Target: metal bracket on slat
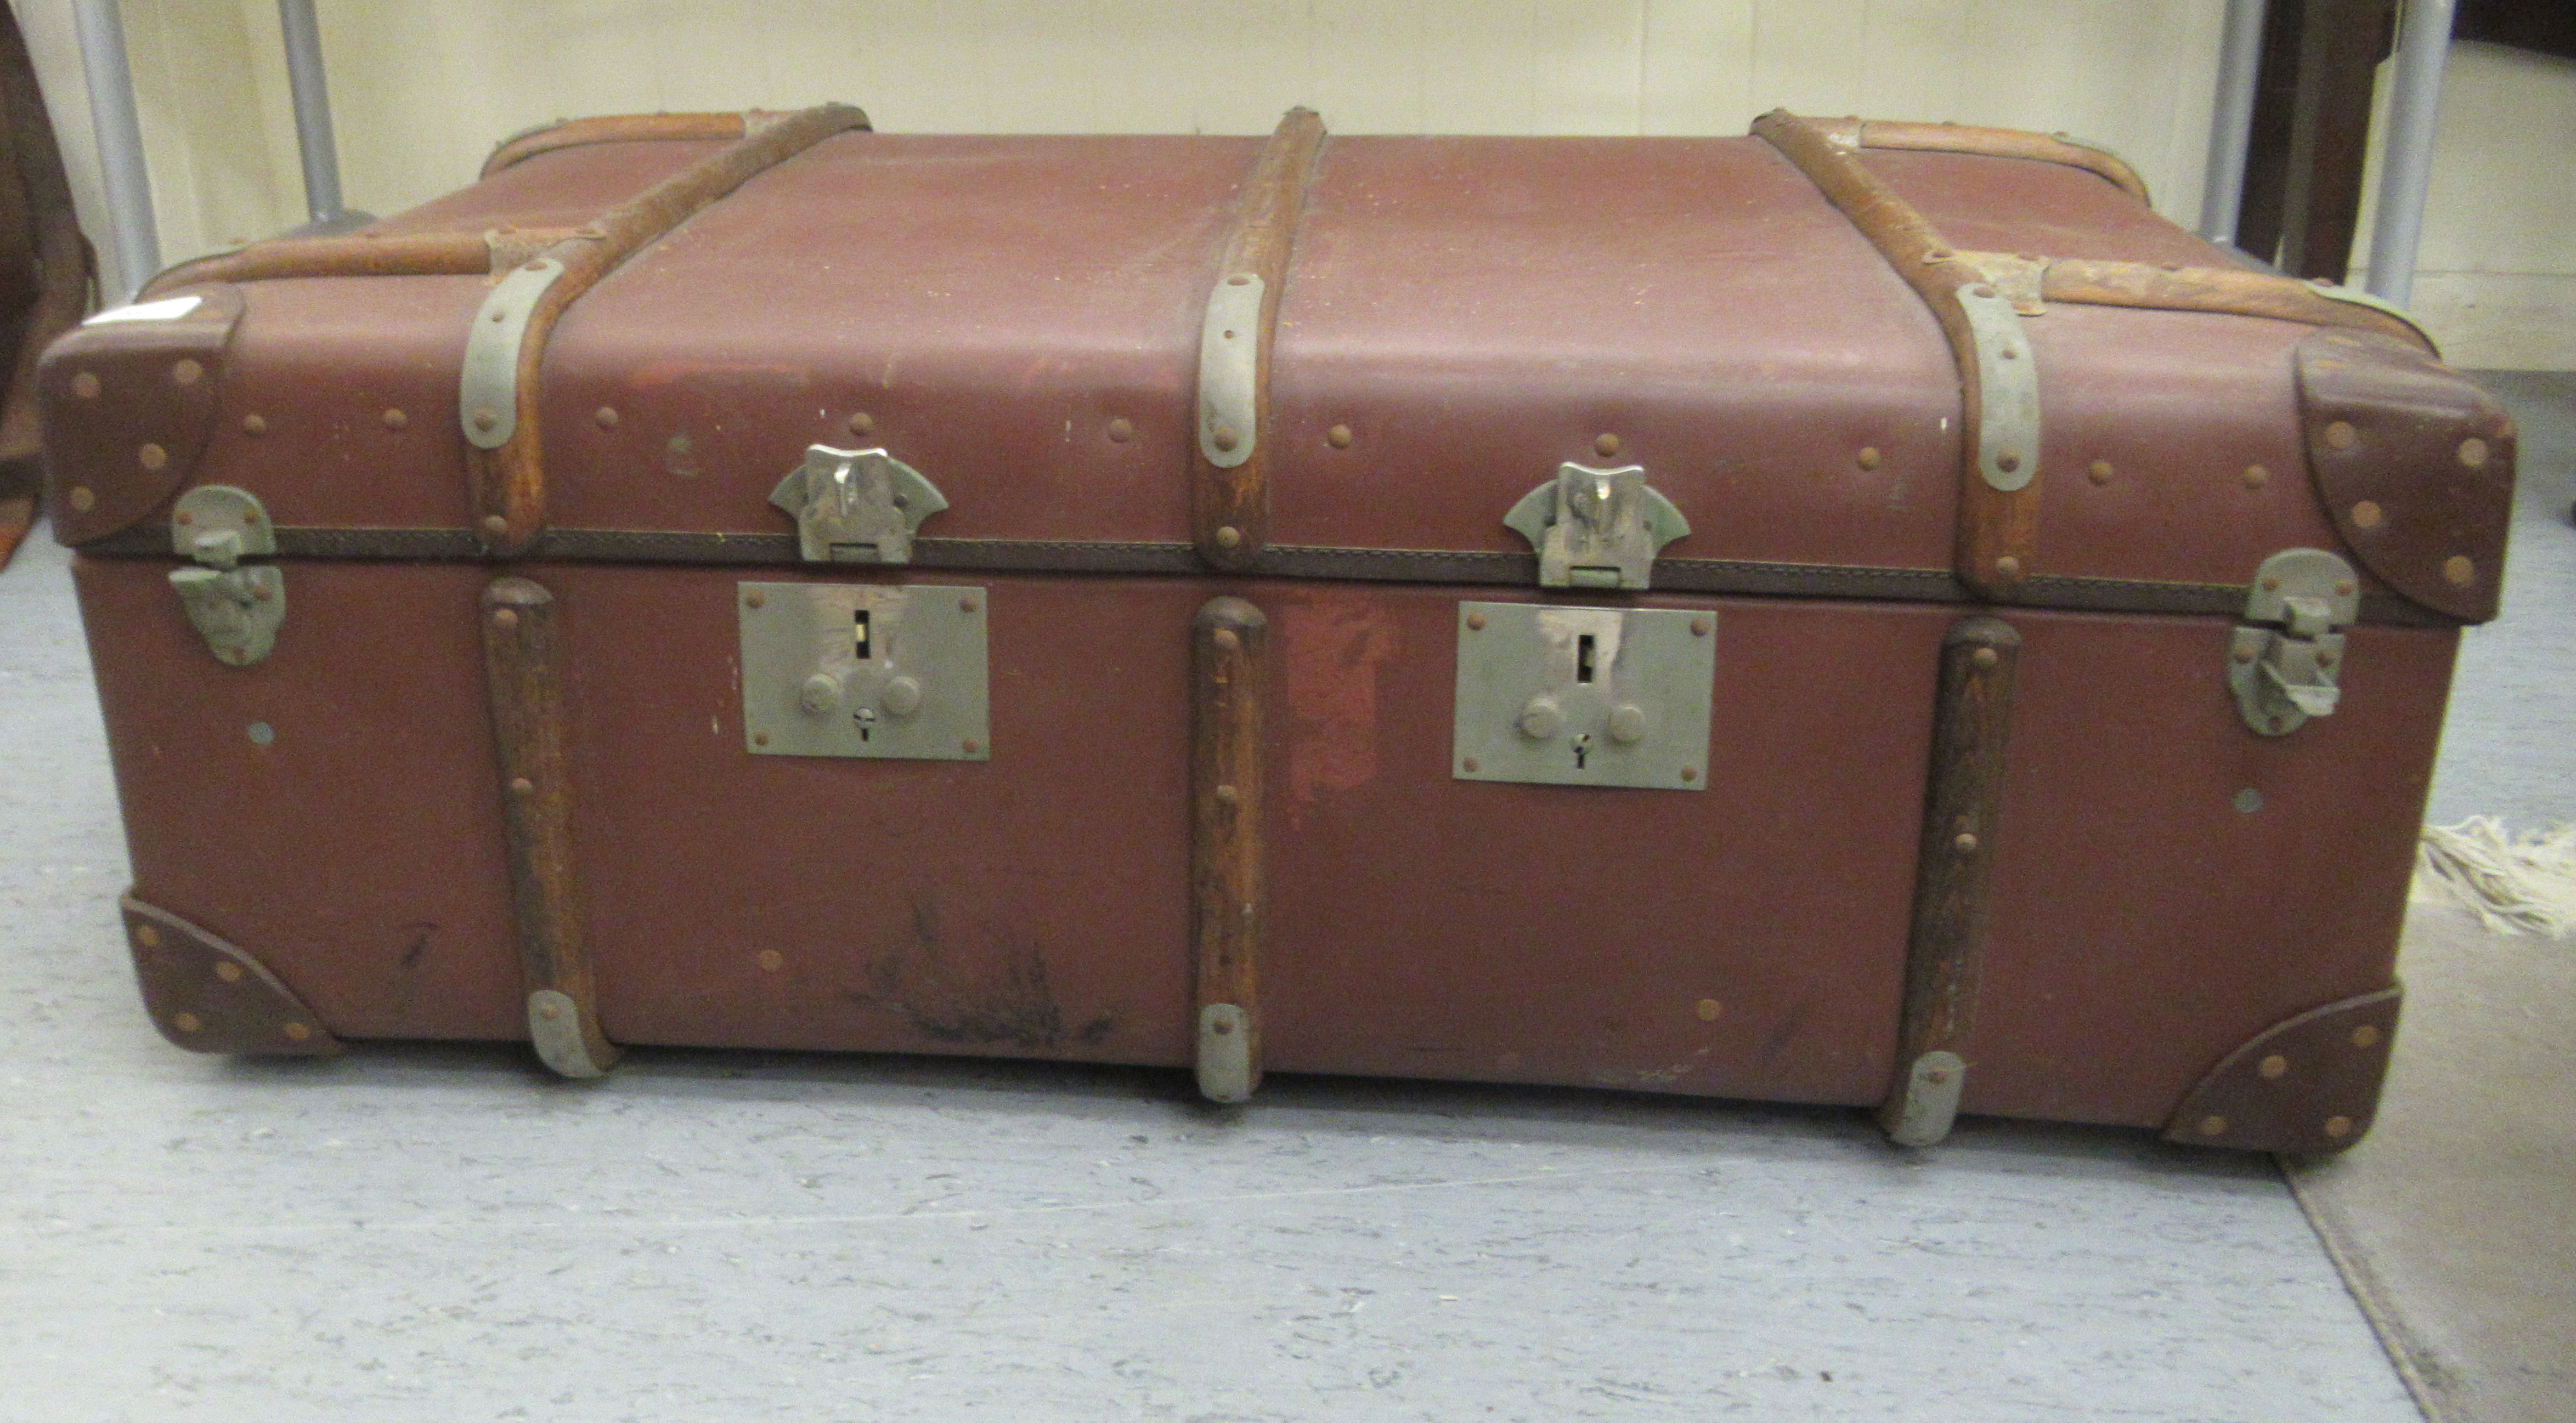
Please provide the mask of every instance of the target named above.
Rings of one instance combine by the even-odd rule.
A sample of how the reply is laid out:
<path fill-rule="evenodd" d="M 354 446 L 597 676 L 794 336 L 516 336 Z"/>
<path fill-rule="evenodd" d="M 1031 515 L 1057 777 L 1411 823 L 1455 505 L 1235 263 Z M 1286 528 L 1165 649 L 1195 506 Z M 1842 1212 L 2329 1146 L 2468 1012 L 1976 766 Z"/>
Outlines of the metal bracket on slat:
<path fill-rule="evenodd" d="M 1257 436 L 1257 389 L 1260 322 L 1266 284 L 1257 273 L 1237 272 L 1226 275 L 1212 288 L 1206 307 L 1201 340 L 1198 392 L 1198 443 L 1203 457 L 1218 468 L 1238 468 L 1252 456 Z"/>
<path fill-rule="evenodd" d="M 174 570 L 168 575 L 189 619 L 220 662 L 243 667 L 263 660 L 271 651 L 285 611 L 283 571 L 271 566 L 241 566 L 243 557 L 273 555 L 277 548 L 274 526 L 259 500 L 245 489 L 209 484 L 189 490 L 178 499 L 171 516 L 174 552 L 193 559 L 196 566 Z"/>
<path fill-rule="evenodd" d="M 524 336 L 538 301 L 565 270 L 557 259 L 542 258 L 513 267 L 491 290 L 476 315 L 467 342 L 460 379 L 459 418 L 466 440 L 480 449 L 498 449 L 515 435 L 519 358 Z"/>
<path fill-rule="evenodd" d="M 1979 378 L 1978 470 L 1985 483 L 1997 491 L 2012 492 L 2028 487 L 2036 472 L 2041 436 L 2041 407 L 2035 358 L 2013 299 L 1991 282 L 1957 288 L 1954 294 L 1969 325 Z"/>
<path fill-rule="evenodd" d="M 1946 1138 L 1953 1126 L 1964 1089 L 1965 1063 L 1957 1053 L 1937 1049 L 1917 1057 L 1884 1125 L 1889 1138 L 1899 1145 L 1922 1147 L 1936 1144 Z"/>

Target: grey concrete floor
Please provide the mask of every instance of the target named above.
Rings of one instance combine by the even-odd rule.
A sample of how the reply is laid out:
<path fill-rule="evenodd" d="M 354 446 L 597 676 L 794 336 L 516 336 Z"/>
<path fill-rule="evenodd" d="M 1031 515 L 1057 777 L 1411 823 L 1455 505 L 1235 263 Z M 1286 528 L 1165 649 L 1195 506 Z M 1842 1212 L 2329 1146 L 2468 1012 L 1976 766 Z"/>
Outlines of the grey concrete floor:
<path fill-rule="evenodd" d="M 2414 1420 L 2415 1409 L 2268 1159 L 2167 1149 L 2140 1134 L 1973 1122 L 1937 1153 L 1897 1153 L 1859 1115 L 1565 1092 L 1283 1079 L 1235 1114 L 1194 1105 L 1179 1074 L 894 1059 L 639 1052 L 595 1087 L 548 1082 L 512 1047 L 370 1046 L 328 1063 L 223 1062 L 164 1046 L 139 1012 L 113 901 L 126 879 L 116 808 L 60 550 L 38 539 L 0 585 L 0 1002 L 19 1006 L 0 1053 L 0 1420 L 937 1419 L 1353 1420 L 1755 1418 L 1950 1420 Z"/>

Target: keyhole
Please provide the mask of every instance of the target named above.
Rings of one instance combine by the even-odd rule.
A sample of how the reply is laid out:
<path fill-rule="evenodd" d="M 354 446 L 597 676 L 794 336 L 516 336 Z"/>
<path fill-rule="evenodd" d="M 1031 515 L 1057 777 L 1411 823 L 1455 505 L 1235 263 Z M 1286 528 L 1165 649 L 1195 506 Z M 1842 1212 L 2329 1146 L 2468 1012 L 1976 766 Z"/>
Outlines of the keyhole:
<path fill-rule="evenodd" d="M 857 660 L 866 661 L 871 657 L 871 612 L 865 608 L 854 611 L 854 653 Z"/>
<path fill-rule="evenodd" d="M 1582 634 L 1578 636 L 1576 678 L 1578 684 L 1589 684 L 1595 681 L 1597 648 L 1595 634 Z"/>
<path fill-rule="evenodd" d="M 877 715 L 873 708 L 863 707 L 855 710 L 854 719 L 858 726 L 863 743 L 871 741 L 873 724 Z M 864 619 L 865 613 L 859 615 Z"/>
<path fill-rule="evenodd" d="M 1586 768 L 1591 737 L 1587 732 L 1573 737 L 1572 743 L 1578 770 Z M 1583 638 L 1587 653 L 1590 637 Z"/>

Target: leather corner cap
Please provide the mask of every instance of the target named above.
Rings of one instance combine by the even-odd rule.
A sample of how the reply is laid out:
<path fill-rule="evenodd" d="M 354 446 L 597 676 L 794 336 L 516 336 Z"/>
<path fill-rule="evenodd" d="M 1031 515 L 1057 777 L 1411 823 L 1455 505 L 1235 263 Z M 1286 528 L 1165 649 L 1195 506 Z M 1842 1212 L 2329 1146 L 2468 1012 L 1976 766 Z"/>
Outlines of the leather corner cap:
<path fill-rule="evenodd" d="M 2353 331 L 2320 331 L 2296 349 L 2301 417 L 2315 491 L 2346 545 L 2369 571 L 2404 597 L 2444 615 L 2476 624 L 2496 616 L 2513 496 L 2516 431 L 2499 403 L 2466 378 L 2403 341 Z"/>
<path fill-rule="evenodd" d="M 37 375 L 49 511 L 58 542 L 74 546 L 126 529 L 165 505 L 187 482 L 212 433 L 225 355 L 244 305 L 237 287 L 204 283 L 97 315 L 57 339 L 42 358 Z"/>
<path fill-rule="evenodd" d="M 2337 1154 L 2359 1141 L 2372 1124 L 2402 1003 L 2402 987 L 2394 987 L 2328 1004 L 2281 1022 L 2242 1045 L 2208 1073 L 2176 1110 L 2163 1132 L 2167 1141 L 2309 1155 Z"/>
<path fill-rule="evenodd" d="M 248 954 L 197 926 L 127 895 L 119 900 L 148 1014 L 168 1041 L 187 1050 L 221 1054 L 317 1056 L 340 1053 L 344 1048 L 290 989 Z"/>

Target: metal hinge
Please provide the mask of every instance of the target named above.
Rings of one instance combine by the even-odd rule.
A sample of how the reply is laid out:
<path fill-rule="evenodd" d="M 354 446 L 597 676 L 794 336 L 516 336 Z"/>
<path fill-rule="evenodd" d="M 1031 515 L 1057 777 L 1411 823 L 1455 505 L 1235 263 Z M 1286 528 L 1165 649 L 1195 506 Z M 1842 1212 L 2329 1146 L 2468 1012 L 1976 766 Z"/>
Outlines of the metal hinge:
<path fill-rule="evenodd" d="M 945 498 L 926 478 L 880 448 L 853 452 L 816 444 L 808 449 L 803 464 L 776 487 L 770 502 L 797 519 L 802 559 L 813 562 L 909 564 L 914 533 L 926 518 L 949 507 Z"/>
<path fill-rule="evenodd" d="M 2337 680 L 2346 642 L 2341 630 L 2356 622 L 2360 603 L 2356 576 L 2350 565 L 2332 552 L 2301 548 L 2274 554 L 2262 563 L 2249 595 L 2243 625 L 2235 629 L 2226 673 L 2246 725 L 2263 735 L 2288 735 L 2311 717 L 2330 715 L 2336 708 L 2340 697 Z"/>
<path fill-rule="evenodd" d="M 1641 590 L 1650 587 L 1650 568 L 1662 545 L 1690 534 L 1690 525 L 1668 499 L 1646 484 L 1644 468 L 1633 465 L 1604 471 L 1566 462 L 1555 477 L 1523 497 L 1506 516 L 1504 524 L 1527 539 L 1540 557 L 1538 586 Z"/>
<path fill-rule="evenodd" d="M 270 654 L 285 612 L 283 570 L 270 566 L 240 566 L 242 557 L 276 553 L 275 529 L 259 500 L 245 489 L 211 484 L 188 490 L 178 499 L 171 518 L 174 552 L 193 559 L 198 566 L 174 570 L 168 575 L 188 617 L 219 661 L 238 667 L 258 663 Z"/>

